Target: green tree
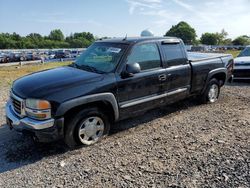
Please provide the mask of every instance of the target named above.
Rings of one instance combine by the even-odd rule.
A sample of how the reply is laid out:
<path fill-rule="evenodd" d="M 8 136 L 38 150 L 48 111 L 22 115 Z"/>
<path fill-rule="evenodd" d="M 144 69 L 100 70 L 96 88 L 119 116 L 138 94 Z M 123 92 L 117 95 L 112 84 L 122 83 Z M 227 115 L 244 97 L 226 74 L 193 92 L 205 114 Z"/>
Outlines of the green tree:
<path fill-rule="evenodd" d="M 249 45 L 250 44 L 250 40 L 248 36 L 240 36 L 238 37 L 234 40 L 232 41 L 233 45 L 240 45 L 244 46 L 245 45 Z"/>
<path fill-rule="evenodd" d="M 230 38 L 228 38 L 224 40 L 223 43 L 225 45 L 232 45 L 232 39 Z"/>
<path fill-rule="evenodd" d="M 0 34 L 0 49 L 7 49 L 7 42 L 6 37 L 2 34 Z"/>
<path fill-rule="evenodd" d="M 225 41 L 228 35 L 228 34 L 223 28 L 222 30 L 219 34 L 218 32 L 214 34 L 218 35 L 217 36 L 217 40 L 218 38 L 217 44 L 221 45 L 225 44 L 226 41 Z"/>
<path fill-rule="evenodd" d="M 206 33 L 202 34 L 202 35 L 200 40 L 202 44 L 211 45 L 217 45 L 219 40 L 218 35 L 215 33 Z"/>
<path fill-rule="evenodd" d="M 31 33 L 25 37 L 35 40 L 42 40 L 43 38 L 40 34 L 36 33 Z"/>
<path fill-rule="evenodd" d="M 196 40 L 196 33 L 195 29 L 191 27 L 188 23 L 181 21 L 183 22 L 180 22 L 176 25 L 172 26 L 170 30 L 166 32 L 165 36 L 172 36 L 180 38 L 184 41 L 185 44 L 194 44 Z"/>
<path fill-rule="evenodd" d="M 88 32 L 82 32 L 80 33 L 76 33 L 72 34 L 68 37 L 66 37 L 66 42 L 68 42 L 70 47 L 74 47 L 81 48 L 87 47 L 95 40 L 94 35 Z"/>
<path fill-rule="evenodd" d="M 16 48 L 22 49 L 26 48 L 30 49 L 43 48 L 70 48 L 68 47 L 75 48 L 81 48 L 88 47 L 95 39 L 93 34 L 89 32 L 73 33 L 68 37 L 67 36 L 65 40 L 63 33 L 59 30 L 58 29 L 50 32 L 49 36 L 43 36 L 38 33 L 31 33 L 25 37 L 23 37 L 16 33 L 0 33 L 0 49 L 18 49 Z"/>
<path fill-rule="evenodd" d="M 11 34 L 7 33 L 1 33 L 0 36 L 1 40 L 0 38 L 0 48 L 3 49 L 15 49 L 20 47 L 19 43 L 22 41 L 22 37 L 19 35 L 15 33 Z"/>
<path fill-rule="evenodd" d="M 14 33 L 10 35 L 10 38 L 15 41 L 20 41 L 22 38 L 20 35 L 14 32 Z"/>
<path fill-rule="evenodd" d="M 84 38 L 90 41 L 93 41 L 94 39 L 94 35 L 92 33 L 88 32 L 83 32 L 81 33 L 74 33 L 73 36 L 74 39 Z"/>
<path fill-rule="evenodd" d="M 63 41 L 64 40 L 64 36 L 61 30 L 59 29 L 54 29 L 56 30 L 52 30 L 49 35 L 48 37 L 50 40 L 59 41 Z"/>
<path fill-rule="evenodd" d="M 41 35 L 37 33 L 30 33 L 30 34 L 26 36 L 25 41 L 25 46 L 27 46 L 27 48 L 43 48 L 43 46 L 42 46 L 44 38 Z"/>

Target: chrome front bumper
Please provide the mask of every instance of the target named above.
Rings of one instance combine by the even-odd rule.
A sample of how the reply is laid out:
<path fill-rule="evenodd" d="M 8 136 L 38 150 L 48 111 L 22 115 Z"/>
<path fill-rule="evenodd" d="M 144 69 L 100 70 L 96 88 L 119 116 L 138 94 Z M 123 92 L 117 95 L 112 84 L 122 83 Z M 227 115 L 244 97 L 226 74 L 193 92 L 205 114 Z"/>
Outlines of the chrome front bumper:
<path fill-rule="evenodd" d="M 32 119 L 28 117 L 21 118 L 16 115 L 12 108 L 12 105 L 10 101 L 8 101 L 5 108 L 7 120 L 7 124 L 12 128 L 13 128 L 18 131 L 22 131 L 23 129 L 38 130 L 46 129 L 54 126 L 55 120 L 53 119 L 46 120 L 40 121 Z"/>

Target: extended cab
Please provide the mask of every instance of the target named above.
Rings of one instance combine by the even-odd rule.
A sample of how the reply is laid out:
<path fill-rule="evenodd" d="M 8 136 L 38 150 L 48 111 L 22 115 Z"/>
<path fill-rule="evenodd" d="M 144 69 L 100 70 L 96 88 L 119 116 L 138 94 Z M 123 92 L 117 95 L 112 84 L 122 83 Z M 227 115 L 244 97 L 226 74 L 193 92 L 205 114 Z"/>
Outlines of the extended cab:
<path fill-rule="evenodd" d="M 153 108 L 165 105 L 193 96 L 205 103 L 215 103 L 219 97 L 220 89 L 224 84 L 232 75 L 233 59 L 232 55 L 218 54 L 205 54 L 193 53 L 187 54 L 185 47 L 181 39 L 169 37 L 158 37 L 146 38 L 134 38 L 99 40 L 92 45 L 71 65 L 30 74 L 15 81 L 11 89 L 10 98 L 6 105 L 7 124 L 12 128 L 18 131 L 30 133 L 40 142 L 45 142 L 63 138 L 68 145 L 73 147 L 80 144 L 89 145 L 94 143 L 109 133 L 110 125 L 119 120 L 135 116 Z"/>

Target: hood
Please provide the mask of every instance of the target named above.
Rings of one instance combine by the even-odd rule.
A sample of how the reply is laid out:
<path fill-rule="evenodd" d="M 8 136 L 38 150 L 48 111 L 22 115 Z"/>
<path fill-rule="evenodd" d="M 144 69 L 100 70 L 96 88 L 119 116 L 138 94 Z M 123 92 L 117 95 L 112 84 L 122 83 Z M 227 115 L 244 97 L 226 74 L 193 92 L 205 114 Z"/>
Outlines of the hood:
<path fill-rule="evenodd" d="M 12 88 L 13 92 L 17 95 L 23 98 L 43 98 L 48 95 L 54 92 L 62 91 L 68 88 L 99 81 L 104 77 L 100 74 L 89 72 L 71 67 L 64 67 L 56 68 L 35 73 L 25 76 L 15 81 Z"/>
<path fill-rule="evenodd" d="M 236 65 L 239 64 L 237 65 L 241 64 L 239 65 L 246 64 L 250 64 L 250 56 L 244 56 L 242 57 L 238 57 L 234 59 L 235 65 Z"/>

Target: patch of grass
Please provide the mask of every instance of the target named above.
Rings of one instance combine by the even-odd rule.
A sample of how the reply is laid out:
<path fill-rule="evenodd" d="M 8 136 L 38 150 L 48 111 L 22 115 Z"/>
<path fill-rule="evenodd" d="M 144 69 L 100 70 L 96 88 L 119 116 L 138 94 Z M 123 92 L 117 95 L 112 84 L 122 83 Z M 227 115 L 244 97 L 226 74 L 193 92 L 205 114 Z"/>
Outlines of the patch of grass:
<path fill-rule="evenodd" d="M 30 65 L 18 66 L 4 67 L 0 67 L 0 86 L 10 86 L 14 80 L 15 80 L 20 77 L 24 76 L 31 73 L 43 70 L 51 69 L 54 68 L 71 64 L 73 62 L 56 62 L 54 63 L 48 63 L 36 65 Z"/>
<path fill-rule="evenodd" d="M 226 50 L 225 53 L 228 54 L 232 54 L 235 59 L 239 54 L 241 51 L 239 50 Z"/>

